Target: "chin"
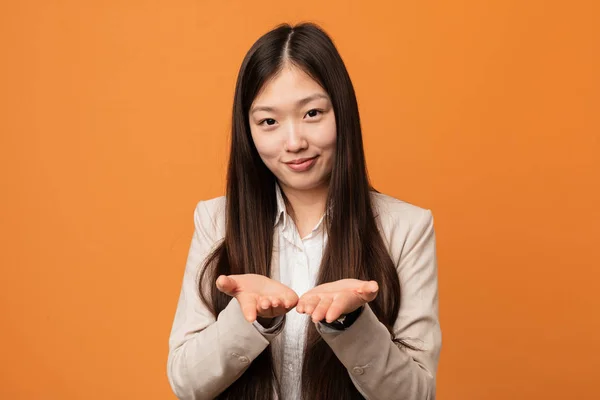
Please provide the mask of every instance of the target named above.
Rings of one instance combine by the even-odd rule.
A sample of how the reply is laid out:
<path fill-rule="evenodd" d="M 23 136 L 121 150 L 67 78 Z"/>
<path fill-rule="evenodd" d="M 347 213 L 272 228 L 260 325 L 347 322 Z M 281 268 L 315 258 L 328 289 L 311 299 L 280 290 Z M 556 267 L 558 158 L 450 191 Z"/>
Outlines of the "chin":
<path fill-rule="evenodd" d="M 308 179 L 304 178 L 302 179 L 288 179 L 280 180 L 282 184 L 292 189 L 297 190 L 313 190 L 321 187 L 326 184 L 322 180 Z"/>

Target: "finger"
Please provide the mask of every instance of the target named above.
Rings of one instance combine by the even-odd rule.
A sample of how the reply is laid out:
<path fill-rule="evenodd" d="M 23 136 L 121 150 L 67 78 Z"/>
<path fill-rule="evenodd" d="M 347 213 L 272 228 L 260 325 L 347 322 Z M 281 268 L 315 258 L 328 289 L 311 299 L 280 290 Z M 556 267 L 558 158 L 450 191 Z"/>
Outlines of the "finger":
<path fill-rule="evenodd" d="M 283 298 L 283 306 L 288 310 L 297 305 L 299 301 L 299 299 L 295 292 L 290 292 L 292 293 L 286 293 Z"/>
<path fill-rule="evenodd" d="M 379 287 L 376 281 L 370 281 L 365 283 L 358 289 L 357 293 L 362 300 L 369 302 L 375 299 L 379 290 Z"/>
<path fill-rule="evenodd" d="M 302 298 L 301 297 L 296 305 L 296 311 L 299 313 L 304 313 L 304 299 Z"/>
<path fill-rule="evenodd" d="M 270 308 L 272 306 L 271 303 L 271 302 L 268 297 L 265 297 L 261 296 L 258 301 L 257 303 L 257 307 L 262 310 L 266 310 Z"/>
<path fill-rule="evenodd" d="M 307 314 L 312 314 L 316 307 L 320 301 L 320 297 L 318 296 L 311 296 L 305 300 L 304 311 Z"/>
<path fill-rule="evenodd" d="M 275 296 L 269 296 L 270 304 L 271 302 L 271 307 L 275 308 L 279 307 L 282 303 L 283 301 L 277 297 Z"/>
<path fill-rule="evenodd" d="M 317 322 L 323 320 L 325 317 L 327 313 L 329 308 L 333 301 L 332 297 L 328 296 L 322 298 L 312 313 L 312 318 L 313 322 Z"/>
<path fill-rule="evenodd" d="M 339 318 L 343 313 L 346 306 L 346 301 L 341 297 L 334 300 L 329 306 L 325 316 L 326 322 L 330 323 L 334 321 Z"/>
<path fill-rule="evenodd" d="M 257 316 L 257 302 L 255 297 L 251 296 L 238 296 L 238 301 L 242 310 L 242 312 L 246 320 L 251 323 L 255 321 Z"/>
<path fill-rule="evenodd" d="M 234 296 L 237 288 L 237 283 L 234 279 L 230 277 L 225 275 L 220 275 L 216 281 L 216 285 L 218 289 L 219 290 L 224 293 L 231 296 Z"/>
<path fill-rule="evenodd" d="M 307 293 L 306 293 L 301 297 L 299 298 L 296 305 L 296 309 L 298 313 L 305 313 L 306 309 L 307 302 L 311 296 L 311 294 Z"/>

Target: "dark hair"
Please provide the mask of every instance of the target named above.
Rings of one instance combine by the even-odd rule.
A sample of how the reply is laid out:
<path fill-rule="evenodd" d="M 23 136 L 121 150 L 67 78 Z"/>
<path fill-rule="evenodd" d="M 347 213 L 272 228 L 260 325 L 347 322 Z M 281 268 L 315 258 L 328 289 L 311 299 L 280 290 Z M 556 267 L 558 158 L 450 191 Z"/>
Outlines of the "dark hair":
<path fill-rule="evenodd" d="M 400 309 L 400 285 L 398 275 L 378 229 L 371 201 L 371 191 L 366 168 L 358 107 L 353 86 L 344 64 L 330 37 L 315 24 L 304 23 L 296 26 L 281 25 L 258 39 L 245 56 L 238 75 L 233 106 L 232 136 L 227 178 L 226 223 L 224 240 L 205 262 L 201 275 L 200 285 L 208 279 L 212 284 L 210 299 L 200 290 L 202 298 L 216 316 L 227 306 L 231 298 L 217 290 L 214 281 L 220 275 L 253 273 L 270 276 L 276 206 L 275 177 L 262 161 L 252 140 L 249 123 L 249 109 L 262 86 L 288 63 L 300 68 L 321 85 L 330 97 L 336 119 L 337 133 L 335 160 L 330 179 L 327 203 L 328 212 L 325 220 L 328 242 L 323 254 L 317 284 L 348 278 L 377 281 L 380 287 L 379 295 L 369 305 L 392 336 L 392 326 Z M 304 399 L 363 399 L 352 383 L 347 371 L 329 347 L 321 338 L 313 324 L 309 323 L 302 372 L 302 395 Z M 271 351 L 268 346 L 252 363 L 245 373 L 220 395 L 220 399 L 271 399 L 273 391 L 279 390 L 273 367 Z"/>

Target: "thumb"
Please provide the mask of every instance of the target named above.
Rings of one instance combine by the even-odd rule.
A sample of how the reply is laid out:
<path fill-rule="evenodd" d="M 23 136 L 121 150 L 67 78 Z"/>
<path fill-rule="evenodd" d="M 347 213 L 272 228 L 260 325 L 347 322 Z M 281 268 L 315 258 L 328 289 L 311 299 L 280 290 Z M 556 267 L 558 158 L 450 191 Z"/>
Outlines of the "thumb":
<path fill-rule="evenodd" d="M 220 275 L 216 281 L 217 289 L 226 294 L 230 296 L 234 296 L 238 286 L 236 281 L 231 277 L 224 275 Z"/>
<path fill-rule="evenodd" d="M 375 299 L 379 290 L 379 287 L 376 281 L 369 281 L 367 282 L 366 282 L 359 288 L 357 292 L 362 299 L 367 302 L 369 302 Z"/>

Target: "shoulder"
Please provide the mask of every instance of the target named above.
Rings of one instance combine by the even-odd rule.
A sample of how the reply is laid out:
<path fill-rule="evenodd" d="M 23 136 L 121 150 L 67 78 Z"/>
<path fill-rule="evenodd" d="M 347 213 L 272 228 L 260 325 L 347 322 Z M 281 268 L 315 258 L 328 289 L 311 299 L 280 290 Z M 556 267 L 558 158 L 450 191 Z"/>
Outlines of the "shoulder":
<path fill-rule="evenodd" d="M 385 194 L 372 191 L 371 196 L 373 206 L 376 219 L 379 219 L 384 227 L 396 225 L 407 225 L 413 227 L 423 224 L 429 224 L 433 218 L 430 210 L 409 203 L 395 198 Z"/>
<path fill-rule="evenodd" d="M 226 196 L 221 196 L 215 198 L 199 201 L 196 206 L 195 211 L 195 220 L 197 225 L 205 229 L 205 230 L 214 232 L 218 235 L 220 232 L 224 232 L 225 224 L 226 200 Z"/>
<path fill-rule="evenodd" d="M 198 201 L 197 208 L 201 208 L 205 210 L 205 212 L 212 216 L 212 217 L 216 217 L 221 214 L 225 213 L 226 200 L 226 196 L 221 196 L 210 199 Z"/>
<path fill-rule="evenodd" d="M 434 238 L 433 216 L 430 210 L 409 203 L 381 193 L 372 192 L 372 203 L 376 220 L 383 238 L 394 260 L 399 260 L 403 253 L 414 247 L 417 243 Z"/>

